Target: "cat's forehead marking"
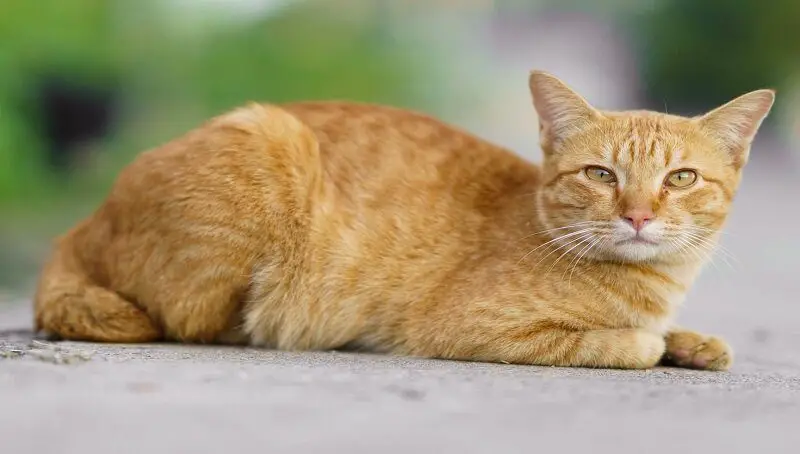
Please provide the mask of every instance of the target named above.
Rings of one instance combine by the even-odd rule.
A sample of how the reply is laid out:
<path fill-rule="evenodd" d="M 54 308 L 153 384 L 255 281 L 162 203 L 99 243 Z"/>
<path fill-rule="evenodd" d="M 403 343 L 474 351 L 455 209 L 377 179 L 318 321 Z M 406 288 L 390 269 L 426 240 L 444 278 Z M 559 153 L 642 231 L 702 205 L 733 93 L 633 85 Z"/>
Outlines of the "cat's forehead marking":
<path fill-rule="evenodd" d="M 635 131 L 626 131 L 616 142 L 612 144 L 612 158 L 616 163 L 624 165 L 646 165 L 655 162 L 669 162 L 672 158 L 672 150 L 670 146 L 656 134 L 650 133 L 643 133 Z"/>
<path fill-rule="evenodd" d="M 611 159 L 616 164 L 628 167 L 633 166 L 652 169 L 672 167 L 687 159 L 689 151 L 683 145 L 679 131 L 674 131 L 666 120 L 656 115 L 643 114 L 618 120 L 616 133 L 613 137 Z"/>
<path fill-rule="evenodd" d="M 648 187 L 653 183 L 655 190 L 659 188 L 663 179 L 669 171 L 674 170 L 685 157 L 685 151 L 681 144 L 681 140 L 658 118 L 647 116 L 622 119 L 617 125 L 615 133 L 610 135 L 602 150 L 603 157 L 609 161 L 618 172 L 621 187 L 633 184 Z"/>

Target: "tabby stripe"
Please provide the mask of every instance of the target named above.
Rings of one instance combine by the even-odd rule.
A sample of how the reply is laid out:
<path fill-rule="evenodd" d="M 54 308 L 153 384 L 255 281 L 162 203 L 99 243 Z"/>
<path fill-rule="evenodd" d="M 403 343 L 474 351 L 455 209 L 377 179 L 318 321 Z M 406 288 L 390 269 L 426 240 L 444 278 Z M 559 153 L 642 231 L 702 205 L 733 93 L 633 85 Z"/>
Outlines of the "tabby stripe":
<path fill-rule="evenodd" d="M 632 268 L 644 275 L 648 277 L 657 279 L 662 283 L 667 285 L 672 286 L 682 291 L 686 290 L 683 285 L 675 281 L 665 274 L 655 270 L 655 269 L 645 266 L 635 266 Z"/>
<path fill-rule="evenodd" d="M 648 155 L 651 159 L 655 158 L 657 145 L 657 140 L 655 136 L 651 135 L 650 137 L 649 135 L 648 148 Z"/>
<path fill-rule="evenodd" d="M 576 360 L 580 353 L 583 347 L 583 343 L 585 335 L 585 332 L 574 332 L 566 335 L 565 344 L 567 340 L 571 341 L 567 350 L 563 358 L 563 364 L 577 364 Z"/>
<path fill-rule="evenodd" d="M 561 179 L 568 176 L 578 174 L 583 168 L 575 170 L 576 169 L 564 171 L 558 173 L 550 180 L 543 187 L 549 187 L 557 183 Z"/>
<path fill-rule="evenodd" d="M 673 155 L 673 151 L 671 147 L 667 146 L 666 146 L 664 150 L 664 167 L 669 167 L 671 160 L 672 162 Z"/>
<path fill-rule="evenodd" d="M 638 136 L 636 135 L 635 134 L 629 144 L 629 158 L 631 163 L 635 162 L 635 158 L 636 150 L 638 147 Z"/>
<path fill-rule="evenodd" d="M 731 202 L 733 198 L 733 193 L 724 185 L 722 181 L 716 179 L 710 178 L 703 176 L 703 179 L 708 182 L 716 185 L 720 188 L 723 193 L 725 197 L 727 202 Z"/>
<path fill-rule="evenodd" d="M 567 203 L 557 202 L 547 202 L 548 208 L 567 208 L 582 209 L 586 209 L 587 207 L 588 206 L 582 205 L 576 205 Z"/>

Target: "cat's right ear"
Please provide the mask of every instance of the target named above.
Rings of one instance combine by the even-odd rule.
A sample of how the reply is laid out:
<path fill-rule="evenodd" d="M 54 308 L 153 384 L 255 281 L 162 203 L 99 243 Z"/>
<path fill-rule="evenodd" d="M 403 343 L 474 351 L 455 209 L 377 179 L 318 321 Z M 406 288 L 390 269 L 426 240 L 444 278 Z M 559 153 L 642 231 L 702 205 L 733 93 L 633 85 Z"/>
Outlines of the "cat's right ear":
<path fill-rule="evenodd" d="M 590 126 L 600 115 L 584 98 L 570 88 L 558 78 L 545 72 L 539 71 L 531 71 L 529 79 L 529 84 L 534 106 L 539 118 L 540 143 L 546 152 L 553 146 Z"/>
<path fill-rule="evenodd" d="M 762 123 L 769 113 L 775 100 L 775 91 L 770 89 L 761 89 L 742 95 L 727 103 L 696 119 L 703 131 L 718 143 L 721 148 L 730 154 L 736 166 L 741 167 L 747 162 L 751 144 Z"/>

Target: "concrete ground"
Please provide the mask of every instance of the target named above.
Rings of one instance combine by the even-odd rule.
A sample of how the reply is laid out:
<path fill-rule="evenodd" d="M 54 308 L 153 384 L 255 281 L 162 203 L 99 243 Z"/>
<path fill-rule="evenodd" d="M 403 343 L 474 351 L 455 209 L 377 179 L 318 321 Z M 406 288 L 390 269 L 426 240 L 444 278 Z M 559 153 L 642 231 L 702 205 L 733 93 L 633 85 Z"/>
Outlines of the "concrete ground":
<path fill-rule="evenodd" d="M 800 212 L 792 209 L 800 190 L 797 170 L 772 159 L 757 158 L 751 165 L 723 243 L 728 255 L 722 252 L 693 289 L 680 320 L 687 326 L 725 337 L 735 348 L 737 361 L 731 373 L 707 373 L 670 369 L 636 372 L 511 366 L 336 353 L 286 353 L 251 349 L 156 345 L 119 346 L 67 343 L 54 345 L 34 342 L 27 331 L 30 315 L 27 303 L 0 305 L 0 452 L 7 454 L 54 452 L 65 454 L 222 452 L 227 449 L 279 453 L 333 452 L 360 453 L 451 452 L 455 453 L 610 452 L 796 453 L 800 447 L 800 307 L 800 245 L 796 235 Z"/>
<path fill-rule="evenodd" d="M 288 353 L 236 348 L 181 347 L 169 345 L 118 346 L 66 343 L 55 346 L 32 343 L 29 335 L 5 332 L 0 339 L 0 351 L 21 357 L 0 359 L 0 438 L 5 454 L 55 452 L 64 454 L 221 452 L 228 448 L 280 453 L 332 452 L 361 453 L 451 452 L 456 453 L 526 453 L 548 450 L 555 452 L 681 452 L 794 453 L 800 443 L 800 372 L 796 366 L 764 364 L 746 355 L 733 373 L 706 373 L 667 369 L 639 372 L 566 369 L 451 362 L 336 353 Z"/>

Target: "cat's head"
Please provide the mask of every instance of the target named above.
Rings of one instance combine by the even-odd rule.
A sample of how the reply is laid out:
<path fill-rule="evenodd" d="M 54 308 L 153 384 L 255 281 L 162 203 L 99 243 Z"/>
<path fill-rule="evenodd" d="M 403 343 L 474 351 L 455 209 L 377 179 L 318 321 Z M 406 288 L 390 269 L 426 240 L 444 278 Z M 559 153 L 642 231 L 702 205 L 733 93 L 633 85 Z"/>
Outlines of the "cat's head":
<path fill-rule="evenodd" d="M 561 249 L 595 258 L 630 262 L 683 260 L 706 256 L 726 218 L 740 181 L 742 170 L 747 161 L 752 140 L 773 105 L 775 94 L 772 90 L 757 90 L 741 96 L 701 116 L 689 118 L 647 111 L 610 112 L 598 110 L 554 76 L 534 70 L 530 77 L 530 86 L 539 121 L 541 147 L 544 153 L 543 182 L 538 201 L 540 219 L 549 233 Z"/>

